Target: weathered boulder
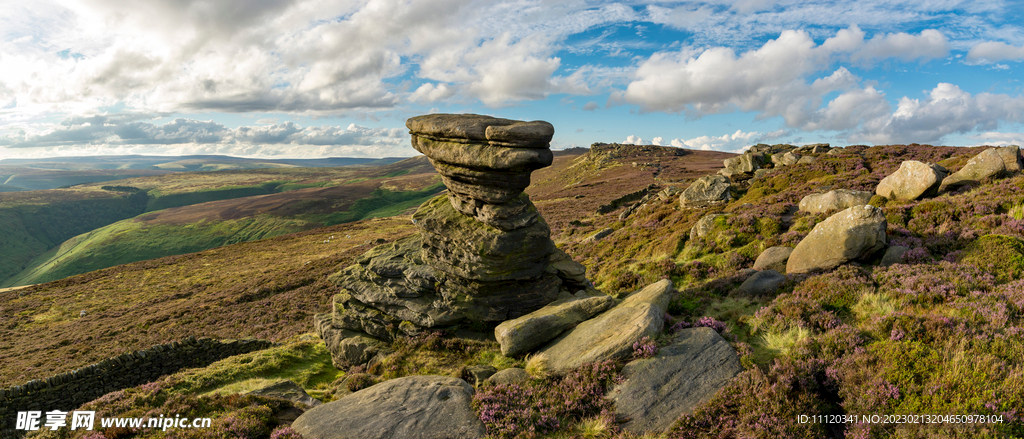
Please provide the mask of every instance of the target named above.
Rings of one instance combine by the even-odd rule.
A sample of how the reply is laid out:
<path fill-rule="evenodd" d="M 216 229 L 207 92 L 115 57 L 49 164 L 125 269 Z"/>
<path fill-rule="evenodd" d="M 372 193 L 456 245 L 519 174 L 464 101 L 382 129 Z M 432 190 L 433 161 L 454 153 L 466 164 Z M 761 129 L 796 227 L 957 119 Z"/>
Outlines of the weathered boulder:
<path fill-rule="evenodd" d="M 334 325 L 333 314 L 316 314 L 314 318 L 314 325 L 317 332 L 324 341 L 332 357 L 332 364 L 337 368 L 342 369 L 368 362 L 377 352 L 382 345 L 381 341 L 365 334 Z"/>
<path fill-rule="evenodd" d="M 764 155 L 761 153 L 748 152 L 744 154 L 724 160 L 724 164 L 725 168 L 719 171 L 719 174 L 731 178 L 743 174 L 752 174 L 764 164 Z"/>
<path fill-rule="evenodd" d="M 800 157 L 796 164 L 812 164 L 814 163 L 819 159 L 815 156 L 805 155 L 801 157 Z"/>
<path fill-rule="evenodd" d="M 919 198 L 937 195 L 940 184 L 948 172 L 945 168 L 939 165 L 914 161 L 903 161 L 898 170 L 882 179 L 876 188 L 875 194 L 891 199 L 902 200 L 915 200 Z"/>
<path fill-rule="evenodd" d="M 322 402 L 308 395 L 303 388 L 296 383 L 290 380 L 284 380 L 265 387 L 249 392 L 249 394 L 288 400 L 296 403 L 300 403 L 310 407 L 314 407 L 322 404 Z"/>
<path fill-rule="evenodd" d="M 711 213 L 706 215 L 705 215 L 698 220 L 691 229 L 689 233 L 689 239 L 693 240 L 695 238 L 707 236 L 713 228 L 715 219 L 726 215 L 722 214 Z"/>
<path fill-rule="evenodd" d="M 802 198 L 799 204 L 799 210 L 811 213 L 822 213 L 843 210 L 853 206 L 867 204 L 872 197 L 872 193 L 867 191 L 860 191 L 844 189 L 838 189 L 823 193 L 816 193 L 808 195 Z"/>
<path fill-rule="evenodd" d="M 583 364 L 627 357 L 632 353 L 632 344 L 646 336 L 653 337 L 661 333 L 664 325 L 663 317 L 673 290 L 671 280 L 662 280 L 628 296 L 620 304 L 596 317 L 581 323 L 572 330 L 564 333 L 539 351 L 547 358 L 549 369 L 556 373 L 561 373 Z"/>
<path fill-rule="evenodd" d="M 607 309 L 614 304 L 614 299 L 609 296 L 595 296 L 581 299 L 559 300 L 529 314 L 499 324 L 494 331 L 497 340 L 501 347 L 502 356 L 515 356 L 529 351 L 549 341 L 567 330 Z"/>
<path fill-rule="evenodd" d="M 803 273 L 818 269 L 831 269 L 850 261 L 870 257 L 886 247 L 886 230 L 887 224 L 885 216 L 881 209 L 868 205 L 851 207 L 835 214 L 818 224 L 814 228 L 794 249 L 787 262 L 786 273 Z"/>
<path fill-rule="evenodd" d="M 902 246 L 891 246 L 886 251 L 878 265 L 888 266 L 903 262 L 903 257 L 906 252 L 910 250 L 909 248 Z"/>
<path fill-rule="evenodd" d="M 736 351 L 712 328 L 700 327 L 681 330 L 671 345 L 663 348 L 652 358 L 635 360 L 627 364 L 622 371 L 625 381 L 610 392 L 608 397 L 614 401 L 616 413 L 630 419 L 623 426 L 625 430 L 638 434 L 666 432 L 681 415 L 692 413 L 696 407 L 710 398 L 743 370 Z"/>
<path fill-rule="evenodd" d="M 380 438 L 447 439 L 481 438 L 486 435 L 485 427 L 471 407 L 473 387 L 461 379 L 439 376 L 408 376 L 387 381 L 348 395 L 336 401 L 312 408 L 296 419 L 291 427 L 304 437 L 326 439 L 375 439 Z"/>
<path fill-rule="evenodd" d="M 521 368 L 513 368 L 515 367 L 501 370 L 488 378 L 487 380 L 495 384 L 517 384 L 528 381 L 531 377 L 527 371 Z"/>
<path fill-rule="evenodd" d="M 786 151 L 788 152 L 777 154 L 773 154 L 771 159 L 775 166 L 789 166 L 797 164 L 802 157 L 802 155 L 792 151 Z"/>
<path fill-rule="evenodd" d="M 756 272 L 746 279 L 734 292 L 734 294 L 745 296 L 758 296 L 771 294 L 775 292 L 782 283 L 786 280 L 786 276 L 773 269 L 767 269 Z"/>
<path fill-rule="evenodd" d="M 477 386 L 492 376 L 497 372 L 496 368 L 490 365 L 476 365 L 470 366 L 464 368 L 461 375 L 462 379 L 466 381 L 472 385 Z"/>
<path fill-rule="evenodd" d="M 775 246 L 765 250 L 758 256 L 753 265 L 754 270 L 762 270 L 771 269 L 782 272 L 785 271 L 786 264 L 790 255 L 793 251 L 793 247 L 779 246 Z"/>
<path fill-rule="evenodd" d="M 705 207 L 716 204 L 722 204 L 730 201 L 732 197 L 730 192 L 731 182 L 729 178 L 719 175 L 709 175 L 699 178 L 688 187 L 680 196 L 680 203 L 683 208 L 696 208 Z"/>
<path fill-rule="evenodd" d="M 977 184 L 982 181 L 1000 177 L 1011 173 L 1018 172 L 1022 169 L 1022 160 L 1019 147 L 1015 145 L 1001 148 L 993 148 L 985 150 L 973 157 L 958 171 L 946 177 L 942 181 L 939 192 L 944 192 L 965 185 Z"/>

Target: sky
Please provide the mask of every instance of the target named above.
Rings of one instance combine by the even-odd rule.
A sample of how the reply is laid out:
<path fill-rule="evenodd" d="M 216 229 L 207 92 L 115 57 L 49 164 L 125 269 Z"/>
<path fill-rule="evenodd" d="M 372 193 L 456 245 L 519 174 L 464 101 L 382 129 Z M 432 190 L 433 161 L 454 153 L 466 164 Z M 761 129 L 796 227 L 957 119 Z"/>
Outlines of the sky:
<path fill-rule="evenodd" d="M 670 145 L 694 149 L 738 151 L 757 143 L 922 144 L 963 146 L 1024 144 L 1024 0 L 861 0 L 855 1 L 737 0 L 619 2 L 588 0 L 543 1 L 435 0 L 86 0 L 7 2 L 0 9 L 0 158 L 137 154 L 160 155 L 213 154 L 268 158 L 415 156 L 404 120 L 426 113 L 475 113 L 520 120 L 546 120 L 556 126 L 551 148 L 586 147 L 596 142 Z"/>

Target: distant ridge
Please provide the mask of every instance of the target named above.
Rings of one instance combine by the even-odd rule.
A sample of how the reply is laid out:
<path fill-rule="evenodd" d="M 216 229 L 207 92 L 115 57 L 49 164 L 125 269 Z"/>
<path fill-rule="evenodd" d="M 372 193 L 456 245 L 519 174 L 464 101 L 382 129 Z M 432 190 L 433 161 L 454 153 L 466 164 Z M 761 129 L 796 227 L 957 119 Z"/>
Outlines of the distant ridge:
<path fill-rule="evenodd" d="M 360 165 L 382 165 L 396 162 L 405 158 L 360 158 L 336 157 L 309 159 L 273 159 L 245 158 L 221 155 L 152 156 L 140 155 L 114 155 L 112 156 L 87 156 L 20 159 L 0 159 L 0 166 L 17 166 L 41 169 L 71 170 L 130 169 L 158 169 L 158 165 L 186 161 L 245 164 L 256 165 L 287 165 L 303 167 L 330 167 Z"/>

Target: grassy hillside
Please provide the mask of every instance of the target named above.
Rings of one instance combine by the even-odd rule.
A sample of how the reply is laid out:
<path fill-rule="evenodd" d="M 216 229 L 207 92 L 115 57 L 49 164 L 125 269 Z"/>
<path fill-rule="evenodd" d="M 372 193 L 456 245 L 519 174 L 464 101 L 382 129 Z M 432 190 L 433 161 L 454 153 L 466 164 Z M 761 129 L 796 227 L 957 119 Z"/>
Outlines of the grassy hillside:
<path fill-rule="evenodd" d="M 776 292 L 754 297 L 734 291 L 757 255 L 769 246 L 794 246 L 827 216 L 797 212 L 793 208 L 806 194 L 838 188 L 871 190 L 906 159 L 939 163 L 954 171 L 983 149 L 897 145 L 874 147 L 852 146 L 814 162 L 775 169 L 736 192 L 736 201 L 706 209 L 680 209 L 678 197 L 654 198 L 621 219 L 629 204 L 614 201 L 649 184 L 684 188 L 699 174 L 713 172 L 722 157 L 637 148 L 556 157 L 554 167 L 536 173 L 529 194 L 552 225 L 553 238 L 569 255 L 588 266 L 588 277 L 607 293 L 622 293 L 663 278 L 672 278 L 677 290 L 669 304 L 667 332 L 696 324 L 716 327 L 738 351 L 745 370 L 712 399 L 678 420 L 670 438 L 813 438 L 1024 437 L 1024 192 L 1024 174 L 999 179 L 925 200 L 905 201 L 871 199 L 888 217 L 888 243 L 911 248 L 901 262 L 888 267 L 856 262 L 829 271 L 789 276 Z M 294 377 L 315 394 L 329 400 L 343 386 L 359 387 L 403 375 L 426 373 L 457 375 L 464 365 L 522 366 L 524 361 L 496 356 L 492 343 L 445 339 L 430 334 L 396 340 L 378 366 L 326 373 L 326 358 L 300 340 L 311 329 L 311 314 L 328 310 L 333 287 L 324 279 L 372 246 L 375 239 L 390 241 L 414 232 L 407 216 L 360 222 L 112 268 L 0 294 L 0 339 L 11 341 L 0 349 L 0 386 L 75 368 L 110 355 L 195 334 L 229 337 L 253 336 L 295 342 L 286 347 L 176 375 L 151 385 L 116 392 L 90 405 L 109 414 L 166 412 L 176 404 L 189 404 L 231 420 L 262 409 L 255 421 L 268 437 L 277 422 L 267 401 L 222 395 L 255 387 L 261 377 Z M 615 420 L 601 414 L 603 394 L 622 362 L 567 377 L 537 378 L 522 386 L 523 392 L 551 404 L 544 413 L 512 396 L 503 400 L 510 420 L 494 437 L 513 437 L 532 428 L 548 431 L 547 438 L 617 437 Z M 798 415 L 998 415 L 999 424 L 843 424 L 799 423 Z M 731 214 L 716 221 L 707 237 L 689 239 L 689 230 L 702 215 L 715 212 Z M 585 239 L 605 227 L 613 232 L 599 241 Z M 139 432 L 135 437 L 164 437 L 162 432 Z M 492 396 L 501 394 L 492 386 L 477 391 Z"/>
<path fill-rule="evenodd" d="M 117 182 L 79 185 L 71 188 L 0 194 L 0 218 L 9 226 L 0 231 L 0 248 L 5 252 L 0 261 L 0 285 L 17 285 L 32 279 L 56 279 L 62 276 L 45 274 L 46 268 L 58 266 L 48 258 L 68 253 L 74 245 L 68 243 L 63 251 L 54 249 L 71 238 L 146 212 L 211 202 L 293 191 L 304 188 L 357 187 L 346 196 L 347 189 L 317 197 L 335 200 L 329 211 L 311 213 L 345 215 L 350 198 L 373 197 L 372 191 L 402 175 L 407 182 L 396 191 L 418 191 L 434 182 L 420 182 L 416 176 L 434 174 L 426 159 L 416 158 L 382 166 L 338 168 L 284 168 L 195 173 L 177 173 L 152 177 L 124 179 Z M 290 228 L 270 227 L 260 220 L 258 225 L 238 224 L 231 227 L 260 230 L 269 227 L 275 231 L 269 234 L 235 234 L 236 240 L 203 238 L 206 232 L 217 236 L 223 232 L 205 225 L 195 237 L 202 245 L 186 246 L 191 251 L 207 248 L 215 242 L 236 242 L 244 236 L 270 236 L 368 217 L 354 212 L 338 220 L 327 218 L 299 219 L 304 225 Z M 139 260 L 119 250 L 124 256 L 72 265 L 78 268 L 59 268 L 58 273 L 81 273 L 87 267 L 102 267 Z M 289 219 L 296 215 L 304 197 L 283 195 L 280 200 L 295 198 L 295 208 L 278 215 Z M 194 215 L 190 223 L 221 220 L 220 213 L 208 212 L 206 216 Z M 75 244 L 88 242 L 95 246 L 96 239 L 78 238 Z M 178 246 L 171 252 L 163 252 L 159 256 L 180 253 Z M 251 216 L 261 214 L 258 209 L 245 214 Z M 241 219 L 236 213 L 224 218 Z M 146 243 L 154 243 L 154 239 L 142 238 Z M 140 253 L 150 257 L 152 251 Z M 76 251 L 69 255 L 85 255 Z M 376 182 L 367 187 L 366 181 Z M 109 258 L 110 252 L 101 254 Z"/>

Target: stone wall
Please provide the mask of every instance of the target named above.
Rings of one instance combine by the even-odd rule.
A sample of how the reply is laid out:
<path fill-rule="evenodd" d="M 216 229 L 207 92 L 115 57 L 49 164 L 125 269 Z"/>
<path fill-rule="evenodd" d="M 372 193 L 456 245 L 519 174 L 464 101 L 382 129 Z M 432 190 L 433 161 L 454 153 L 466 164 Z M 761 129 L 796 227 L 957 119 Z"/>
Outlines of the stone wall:
<path fill-rule="evenodd" d="M 44 379 L 31 381 L 23 385 L 0 389 L 0 436 L 11 433 L 15 425 L 17 412 L 33 410 L 50 411 L 54 410 L 69 411 L 110 392 L 143 384 L 154 381 L 160 377 L 186 368 L 203 367 L 221 359 L 270 347 L 274 344 L 268 341 L 250 339 L 240 340 L 220 340 L 190 337 L 183 340 L 154 346 L 144 350 L 130 352 L 69 372 Z"/>

